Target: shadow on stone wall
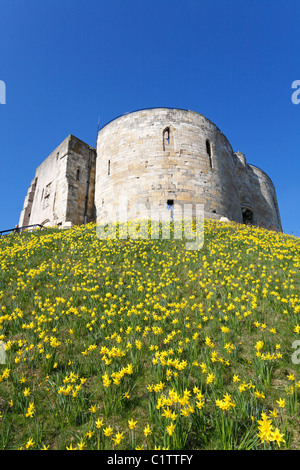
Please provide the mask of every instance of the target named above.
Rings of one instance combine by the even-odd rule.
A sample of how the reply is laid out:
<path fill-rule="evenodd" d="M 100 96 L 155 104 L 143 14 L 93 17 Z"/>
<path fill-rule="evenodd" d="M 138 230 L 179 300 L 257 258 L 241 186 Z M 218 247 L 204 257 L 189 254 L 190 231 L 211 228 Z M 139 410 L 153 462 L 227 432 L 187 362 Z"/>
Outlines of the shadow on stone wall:
<path fill-rule="evenodd" d="M 277 199 L 274 186 L 270 179 L 260 168 L 247 164 L 247 176 L 250 184 L 252 200 L 254 219 L 253 223 L 258 226 L 271 230 L 282 231 L 281 221 L 278 208 Z"/>

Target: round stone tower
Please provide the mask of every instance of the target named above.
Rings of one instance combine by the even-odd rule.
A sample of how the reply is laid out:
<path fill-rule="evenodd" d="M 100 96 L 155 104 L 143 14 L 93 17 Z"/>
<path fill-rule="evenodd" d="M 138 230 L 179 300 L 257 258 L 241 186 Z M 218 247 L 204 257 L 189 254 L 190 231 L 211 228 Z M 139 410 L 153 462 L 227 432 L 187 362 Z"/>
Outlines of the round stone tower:
<path fill-rule="evenodd" d="M 178 204 L 204 204 L 206 215 L 218 218 L 224 216 L 231 220 L 242 222 L 242 216 L 233 151 L 229 142 L 216 125 L 200 114 L 195 112 L 180 109 L 156 108 L 133 112 L 122 116 L 110 122 L 99 131 L 97 143 L 97 151 L 95 203 L 97 214 L 97 221 L 107 217 L 109 211 L 118 211 L 120 194 L 127 198 L 128 218 L 136 217 L 136 208 L 140 205 L 148 208 L 152 205 L 159 204 L 166 207 Z"/>
<path fill-rule="evenodd" d="M 200 114 L 190 110 L 163 108 L 154 108 L 137 111 L 123 115 L 106 124 L 98 133 L 95 187 L 96 222 L 107 220 L 122 220 L 122 212 L 126 206 L 126 219 L 149 218 L 151 207 L 158 205 L 168 210 L 178 206 L 204 204 L 204 216 L 219 219 L 223 216 L 240 223 L 257 222 L 264 227 L 264 214 L 269 210 L 268 220 L 280 230 L 281 226 L 278 220 L 279 213 L 275 206 L 273 190 L 270 184 L 264 180 L 263 173 L 246 163 L 246 159 L 239 154 L 235 154 L 228 140 L 215 124 Z M 265 185 L 265 190 L 259 189 L 256 195 L 251 189 L 253 183 Z M 258 207 L 256 217 L 247 217 L 251 211 L 255 212 Z M 264 202 L 259 198 L 263 191 Z M 244 197 L 248 203 L 243 207 Z M 247 168 L 247 183 L 244 169 Z"/>

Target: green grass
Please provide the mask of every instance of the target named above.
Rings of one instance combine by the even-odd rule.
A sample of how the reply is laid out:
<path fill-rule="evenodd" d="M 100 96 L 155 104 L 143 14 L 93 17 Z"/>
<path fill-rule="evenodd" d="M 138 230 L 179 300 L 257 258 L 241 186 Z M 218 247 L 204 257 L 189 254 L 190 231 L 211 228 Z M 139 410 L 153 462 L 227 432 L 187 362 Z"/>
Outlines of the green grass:
<path fill-rule="evenodd" d="M 293 342 L 300 339 L 298 330 L 300 307 L 299 284 L 300 247 L 298 238 L 247 226 L 206 221 L 204 246 L 200 250 L 188 251 L 184 240 L 119 239 L 99 240 L 93 224 L 65 230 L 52 229 L 2 237 L 0 241 L 0 338 L 6 346 L 6 362 L 0 366 L 0 449 L 64 448 L 105 449 L 165 448 L 172 449 L 299 449 L 299 364 L 292 362 Z M 263 416 L 272 423 L 264 428 L 264 438 L 258 436 L 260 422 Z M 33 416 L 26 416 L 30 402 L 34 404 Z M 129 429 L 128 420 L 136 421 L 135 429 Z M 276 440 L 276 427 L 283 437 Z M 148 424 L 151 433 L 144 432 Z M 279 407 L 282 399 L 286 406 Z"/>

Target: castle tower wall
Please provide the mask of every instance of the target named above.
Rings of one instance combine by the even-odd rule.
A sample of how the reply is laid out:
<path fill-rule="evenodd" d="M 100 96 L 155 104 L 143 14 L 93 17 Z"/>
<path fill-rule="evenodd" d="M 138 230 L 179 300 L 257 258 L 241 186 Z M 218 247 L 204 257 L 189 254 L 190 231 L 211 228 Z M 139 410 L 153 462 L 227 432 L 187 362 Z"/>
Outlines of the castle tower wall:
<path fill-rule="evenodd" d="M 251 212 L 253 216 L 252 223 L 255 225 L 278 231 L 282 231 L 282 229 L 275 188 L 271 180 L 266 173 L 256 166 L 248 164 L 244 154 L 240 152 L 235 152 L 236 169 L 238 180 L 238 186 L 242 210 L 243 214 Z"/>
<path fill-rule="evenodd" d="M 251 224 L 275 230 L 282 231 L 281 223 L 275 188 L 269 176 L 256 166 L 248 164 L 244 154 L 240 152 L 233 153 L 230 143 L 216 125 L 199 113 L 180 109 L 152 108 L 126 114 L 105 125 L 98 133 L 97 152 L 86 143 L 70 135 L 48 156 L 38 168 L 25 198 L 19 221 L 20 226 L 37 224 L 48 225 L 78 225 L 96 220 L 100 222 L 139 219 L 165 215 L 170 219 L 172 214 L 184 215 L 188 204 L 193 208 L 194 216 L 197 204 L 204 204 L 204 217 L 219 219 L 225 217 L 232 221 Z M 150 213 L 156 207 L 156 213 Z"/>
<path fill-rule="evenodd" d="M 36 170 L 35 179 L 36 177 L 36 188 L 31 210 L 29 221 L 29 225 L 37 224 L 48 225 L 55 225 L 59 221 L 63 222 L 67 204 L 67 187 L 64 178 L 66 171 L 66 156 L 68 152 L 68 139 L 65 139 L 39 166 Z M 57 200 L 57 194 L 61 195 Z"/>
<path fill-rule="evenodd" d="M 242 216 L 234 156 L 229 142 L 216 125 L 197 112 L 178 109 L 157 108 L 138 111 L 124 115 L 109 123 L 99 131 L 97 143 L 97 152 L 95 202 L 98 223 L 104 220 L 113 212 L 118 213 L 120 194 L 127 197 L 128 219 L 137 217 L 136 208 L 140 203 L 149 209 L 151 205 L 160 204 L 165 208 L 170 200 L 179 205 L 190 204 L 204 204 L 205 216 L 218 218 L 224 216 L 231 220 L 242 222 Z M 150 212 L 146 210 L 140 217 L 148 217 Z"/>
<path fill-rule="evenodd" d="M 250 176 L 251 171 L 246 161 L 245 155 L 241 152 L 237 152 L 234 154 L 235 158 L 235 163 L 238 183 L 238 187 L 240 198 L 241 209 L 244 216 L 248 213 L 253 218 L 249 222 L 255 223 L 256 213 L 255 203 L 253 199 L 253 195 L 252 180 Z"/>
<path fill-rule="evenodd" d="M 252 198 L 255 210 L 255 217 L 254 224 L 271 230 L 282 231 L 281 221 L 276 193 L 273 183 L 269 177 L 264 171 L 257 167 L 249 164 L 248 167 L 248 176 L 250 181 L 251 187 Z"/>
<path fill-rule="evenodd" d="M 35 186 L 34 193 L 31 186 L 25 199 L 24 206 L 20 219 L 19 226 L 28 225 L 39 224 L 47 226 L 62 225 L 66 222 L 78 225 L 84 223 L 85 202 L 87 187 L 88 173 L 90 177 L 89 194 L 87 208 L 87 222 L 94 219 L 94 196 L 95 162 L 95 149 L 91 149 L 91 163 L 89 172 L 89 163 L 90 147 L 86 144 L 70 134 L 43 162 L 36 170 L 35 179 Z"/>
<path fill-rule="evenodd" d="M 69 142 L 68 156 L 66 170 L 66 176 L 68 187 L 68 193 L 67 206 L 65 218 L 67 221 L 71 221 L 75 225 L 80 225 L 86 222 L 87 223 L 95 220 L 94 207 L 95 175 L 96 151 L 83 142 L 77 139 L 72 136 Z M 87 207 L 86 203 L 87 189 L 88 191 Z M 86 221 L 85 218 L 85 210 L 86 212 Z"/>
<path fill-rule="evenodd" d="M 29 225 L 30 217 L 32 209 L 32 206 L 34 198 L 36 187 L 37 178 L 33 178 L 35 179 L 32 181 L 25 198 L 23 208 L 20 215 L 19 222 L 19 226 L 27 226 Z"/>

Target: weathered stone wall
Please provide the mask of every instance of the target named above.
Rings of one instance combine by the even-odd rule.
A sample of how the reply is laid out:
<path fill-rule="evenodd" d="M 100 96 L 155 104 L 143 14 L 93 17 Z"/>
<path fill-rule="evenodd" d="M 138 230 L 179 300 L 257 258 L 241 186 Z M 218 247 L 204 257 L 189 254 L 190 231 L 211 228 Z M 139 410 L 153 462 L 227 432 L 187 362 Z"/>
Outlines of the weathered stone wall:
<path fill-rule="evenodd" d="M 21 212 L 19 222 L 19 226 L 25 226 L 29 225 L 30 217 L 32 209 L 32 206 L 34 198 L 36 186 L 36 178 L 34 178 L 27 192 L 27 194 L 25 198 L 23 208 Z"/>
<path fill-rule="evenodd" d="M 97 143 L 97 154 L 95 200 L 98 221 L 103 220 L 113 212 L 118 212 L 120 194 L 128 198 L 128 219 L 136 217 L 136 205 L 142 204 L 149 209 L 151 205 L 158 204 L 167 207 L 167 200 L 174 200 L 174 205 L 194 204 L 203 204 L 207 216 L 218 217 L 225 216 L 232 220 L 242 222 L 242 218 L 233 151 L 227 139 L 213 123 L 200 114 L 180 109 L 157 108 L 134 112 L 123 116 L 111 122 L 99 131 Z M 150 212 L 143 212 L 139 215 L 146 218 Z"/>
<path fill-rule="evenodd" d="M 179 207 L 179 215 L 185 205 L 191 204 L 195 212 L 196 204 L 203 204 L 205 217 L 219 219 L 224 218 L 241 223 L 250 223 L 278 231 L 282 230 L 275 188 L 269 177 L 260 169 L 247 163 L 245 155 L 240 152 L 234 153 L 228 140 L 216 125 L 199 113 L 180 109 L 154 108 L 126 114 L 105 125 L 98 133 L 97 152 L 88 145 L 70 134 L 37 169 L 35 177 L 28 190 L 19 222 L 20 226 L 35 224 L 52 225 L 63 225 L 67 222 L 76 225 L 92 221 L 123 220 L 125 214 L 118 211 L 126 209 L 126 219 L 150 218 L 150 208 L 159 207 L 160 216 L 170 216 L 170 201 L 175 212 Z"/>
<path fill-rule="evenodd" d="M 68 184 L 68 198 L 66 216 L 66 221 L 72 221 L 72 224 L 79 225 L 84 223 L 85 208 L 86 200 L 88 177 L 89 179 L 88 201 L 86 223 L 95 220 L 94 201 L 95 179 L 95 171 L 96 153 L 95 149 L 91 149 L 88 145 L 78 139 L 72 138 L 69 143 L 68 157 L 67 160 L 66 176 Z"/>
<path fill-rule="evenodd" d="M 271 180 L 266 173 L 256 166 L 248 164 L 244 154 L 240 152 L 235 153 L 236 164 L 236 168 L 238 179 L 238 185 L 242 210 L 247 209 L 253 213 L 253 224 L 262 227 L 278 231 L 282 231 L 282 227 L 275 188 Z"/>
<path fill-rule="evenodd" d="M 66 222 L 70 222 L 73 224 L 80 224 L 84 223 L 84 216 L 88 169 L 89 157 L 89 146 L 70 134 L 43 162 L 37 169 L 34 182 L 36 183 L 30 187 L 24 202 L 24 207 L 22 211 L 19 223 L 20 226 L 36 224 L 49 225 L 62 225 Z M 92 149 L 91 168 L 87 216 L 87 221 L 94 220 L 94 186 L 95 164 L 95 149 Z"/>
<path fill-rule="evenodd" d="M 282 227 L 275 188 L 269 176 L 261 169 L 253 165 L 248 165 L 249 169 L 248 171 L 251 184 L 255 218 L 254 224 L 271 230 L 282 231 Z"/>

